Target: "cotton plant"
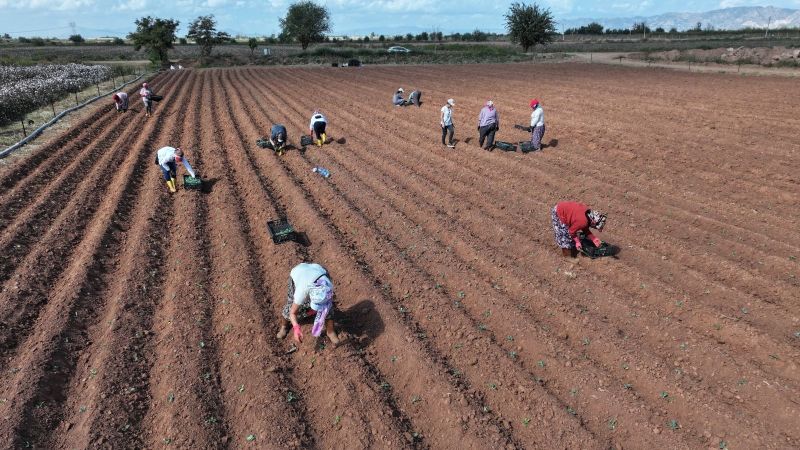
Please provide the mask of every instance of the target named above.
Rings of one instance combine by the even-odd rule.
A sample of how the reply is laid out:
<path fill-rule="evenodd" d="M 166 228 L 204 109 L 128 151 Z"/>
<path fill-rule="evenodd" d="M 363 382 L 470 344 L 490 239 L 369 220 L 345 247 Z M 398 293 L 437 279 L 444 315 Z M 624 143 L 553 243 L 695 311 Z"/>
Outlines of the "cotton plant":
<path fill-rule="evenodd" d="M 109 67 L 96 65 L 73 64 L 55 65 L 51 64 L 32 66 L 0 66 L 0 127 L 22 119 L 24 115 L 40 107 L 50 104 L 69 93 L 77 92 L 87 87 L 105 80 L 111 77 L 111 71 Z"/>

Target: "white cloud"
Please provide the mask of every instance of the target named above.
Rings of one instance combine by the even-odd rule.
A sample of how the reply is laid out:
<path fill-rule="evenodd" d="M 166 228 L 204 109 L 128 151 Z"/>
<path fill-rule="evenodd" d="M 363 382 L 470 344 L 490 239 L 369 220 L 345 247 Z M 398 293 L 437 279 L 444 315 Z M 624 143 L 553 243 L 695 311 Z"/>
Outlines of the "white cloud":
<path fill-rule="evenodd" d="M 147 8 L 147 0 L 127 0 L 120 2 L 114 8 L 114 10 L 121 11 L 139 11 L 143 10 Z"/>
<path fill-rule="evenodd" d="M 38 9 L 64 11 L 75 10 L 83 7 L 95 5 L 96 1 L 94 0 L 32 0 L 24 1 L 0 0 L 0 8 L 31 9 Z"/>

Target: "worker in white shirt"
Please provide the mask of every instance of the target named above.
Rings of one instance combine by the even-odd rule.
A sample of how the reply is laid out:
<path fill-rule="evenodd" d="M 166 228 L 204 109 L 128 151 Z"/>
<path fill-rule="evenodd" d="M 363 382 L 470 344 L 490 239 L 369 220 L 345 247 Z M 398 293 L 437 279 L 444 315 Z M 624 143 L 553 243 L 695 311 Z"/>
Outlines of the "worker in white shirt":
<path fill-rule="evenodd" d="M 304 339 L 300 323 L 305 318 L 314 316 L 314 323 L 312 327 L 312 335 L 318 338 L 324 328 L 327 336 L 333 344 L 339 344 L 339 339 L 334 328 L 333 316 L 334 310 L 334 291 L 333 284 L 327 270 L 321 265 L 314 263 L 299 263 L 290 272 L 286 303 L 283 309 L 277 338 L 282 339 L 286 337 L 291 326 L 295 340 L 299 343 Z"/>
<path fill-rule="evenodd" d="M 151 97 L 153 92 L 149 88 L 148 83 L 144 82 L 139 92 L 140 97 L 141 97 L 144 104 L 146 117 L 150 117 L 152 114 L 152 101 Z"/>
<path fill-rule="evenodd" d="M 534 99 L 529 103 L 532 110 L 531 119 L 531 142 L 533 149 L 537 151 L 541 149 L 541 142 L 545 132 L 544 112 L 538 99 Z"/>
<path fill-rule="evenodd" d="M 442 145 L 446 145 L 451 148 L 455 148 L 455 143 L 453 139 L 454 133 L 454 126 L 452 118 L 452 107 L 456 104 L 453 98 L 447 100 L 446 104 L 441 109 L 440 125 L 442 130 Z M 447 136 L 447 143 L 444 141 Z"/>
<path fill-rule="evenodd" d="M 327 119 L 319 110 L 315 110 L 312 116 L 309 126 L 309 134 L 316 135 L 316 139 L 315 141 L 318 146 L 322 146 L 326 139 L 326 131 Z"/>
<path fill-rule="evenodd" d="M 158 150 L 155 161 L 162 171 L 167 187 L 171 193 L 176 193 L 176 181 L 177 163 L 182 163 L 192 177 L 196 177 L 196 173 L 184 156 L 183 149 L 166 146 Z"/>

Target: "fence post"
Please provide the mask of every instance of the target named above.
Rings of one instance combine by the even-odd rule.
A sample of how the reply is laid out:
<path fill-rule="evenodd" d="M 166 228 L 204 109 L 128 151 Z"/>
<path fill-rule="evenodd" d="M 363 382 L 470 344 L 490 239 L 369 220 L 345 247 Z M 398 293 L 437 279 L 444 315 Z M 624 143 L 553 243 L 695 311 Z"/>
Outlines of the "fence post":
<path fill-rule="evenodd" d="M 100 95 L 99 83 L 97 84 L 96 85 L 98 96 L 98 98 L 101 94 Z"/>
<path fill-rule="evenodd" d="M 28 136 L 25 128 L 24 117 L 20 120 L 22 126 L 23 134 L 23 138 Z"/>
<path fill-rule="evenodd" d="M 78 94 L 79 93 L 75 92 L 75 96 L 76 106 L 79 104 L 78 99 Z"/>
<path fill-rule="evenodd" d="M 593 55 L 594 54 L 590 53 L 590 64 L 593 63 Z"/>
<path fill-rule="evenodd" d="M 54 118 L 56 115 L 54 107 L 54 104 L 51 100 L 51 107 L 53 115 Z"/>

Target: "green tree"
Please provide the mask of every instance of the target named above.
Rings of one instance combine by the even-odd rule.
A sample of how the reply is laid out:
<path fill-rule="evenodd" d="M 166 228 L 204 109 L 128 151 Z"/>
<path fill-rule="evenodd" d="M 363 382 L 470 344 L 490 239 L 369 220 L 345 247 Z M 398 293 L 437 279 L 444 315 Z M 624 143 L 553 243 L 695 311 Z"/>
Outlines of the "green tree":
<path fill-rule="evenodd" d="M 258 42 L 256 38 L 252 37 L 248 39 L 248 46 L 250 49 L 252 58 L 254 51 L 257 47 L 258 46 Z"/>
<path fill-rule="evenodd" d="M 78 45 L 85 42 L 85 39 L 79 34 L 75 34 L 70 36 L 69 36 L 68 40 L 72 42 L 73 44 Z"/>
<path fill-rule="evenodd" d="M 175 33 L 180 21 L 169 19 L 153 18 L 148 16 L 136 20 L 137 30 L 129 34 L 128 37 L 132 42 L 136 51 L 145 48 L 149 54 L 151 60 L 154 64 L 159 62 L 163 66 L 169 66 L 168 54 L 168 50 L 171 49 L 176 38 Z"/>
<path fill-rule="evenodd" d="M 547 8 L 540 8 L 537 4 L 527 5 L 523 3 L 515 2 L 511 4 L 508 12 L 505 16 L 506 22 L 506 26 L 511 42 L 520 44 L 526 53 L 530 48 L 540 44 L 545 45 L 552 42 L 555 31 L 555 23 L 553 19 L 551 11 Z"/>
<path fill-rule="evenodd" d="M 112 45 L 125 45 L 125 41 L 122 39 L 118 37 L 115 37 L 112 42 Z"/>
<path fill-rule="evenodd" d="M 229 33 L 216 31 L 216 22 L 213 15 L 206 16 L 200 16 L 190 24 L 186 37 L 194 40 L 201 49 L 201 58 L 209 57 L 214 46 L 226 42 L 230 37 Z"/>
<path fill-rule="evenodd" d="M 304 51 L 310 44 L 316 42 L 322 42 L 324 39 L 324 33 L 329 32 L 331 27 L 330 16 L 326 7 L 318 5 L 311 1 L 301 1 L 290 5 L 285 18 L 280 19 L 280 25 L 282 29 L 282 35 L 299 42 Z"/>

